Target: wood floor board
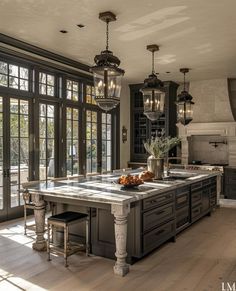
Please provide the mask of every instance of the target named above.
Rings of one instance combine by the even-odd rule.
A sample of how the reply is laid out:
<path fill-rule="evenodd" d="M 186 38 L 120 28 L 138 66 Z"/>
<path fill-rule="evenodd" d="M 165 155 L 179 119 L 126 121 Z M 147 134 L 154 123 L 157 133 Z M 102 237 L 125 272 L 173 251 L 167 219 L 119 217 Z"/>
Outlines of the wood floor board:
<path fill-rule="evenodd" d="M 22 220 L 16 220 L 12 222 L 5 222 L 0 224 L 0 291 L 23 290 L 43 291 L 47 290 L 58 291 L 88 291 L 92 290 L 101 291 L 205 291 L 222 291 L 221 282 L 236 282 L 236 209 L 226 208 L 220 208 L 210 217 L 206 217 L 178 235 L 176 243 L 171 242 L 167 243 L 140 261 L 131 266 L 131 271 L 126 277 L 121 278 L 113 274 L 114 261 L 108 259 L 92 256 L 87 258 L 84 253 L 69 257 L 69 269 L 64 268 L 62 257 L 53 256 L 52 261 L 48 263 L 46 253 L 35 252 L 31 247 L 32 239 L 24 236 Z"/>

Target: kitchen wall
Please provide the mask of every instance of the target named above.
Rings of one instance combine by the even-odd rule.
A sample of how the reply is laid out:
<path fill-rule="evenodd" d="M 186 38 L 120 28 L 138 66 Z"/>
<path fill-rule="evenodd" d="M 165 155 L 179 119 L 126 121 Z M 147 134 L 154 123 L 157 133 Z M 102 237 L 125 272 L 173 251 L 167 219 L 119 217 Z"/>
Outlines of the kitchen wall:
<path fill-rule="evenodd" d="M 199 122 L 203 123 L 204 122 L 232 122 L 234 121 L 230 106 L 228 92 L 228 86 L 227 79 L 215 79 L 211 80 L 207 80 L 197 81 L 190 82 L 189 89 L 190 94 L 193 96 L 195 104 L 194 108 L 193 123 Z"/>
<path fill-rule="evenodd" d="M 217 136 L 205 136 L 195 135 L 188 138 L 189 140 L 189 163 L 192 163 L 192 161 L 201 161 L 202 163 L 217 164 L 228 164 L 228 145 L 225 137 Z M 216 147 L 211 143 L 209 142 L 219 142 Z M 221 142 L 225 142 L 226 143 L 221 143 Z"/>
<path fill-rule="evenodd" d="M 120 106 L 120 168 L 126 168 L 127 166 L 127 162 L 130 161 L 130 92 L 128 84 L 124 82 L 125 83 L 122 83 L 121 97 Z M 122 127 L 124 126 L 128 129 L 127 135 L 128 139 L 127 142 L 123 143 L 122 140 Z"/>

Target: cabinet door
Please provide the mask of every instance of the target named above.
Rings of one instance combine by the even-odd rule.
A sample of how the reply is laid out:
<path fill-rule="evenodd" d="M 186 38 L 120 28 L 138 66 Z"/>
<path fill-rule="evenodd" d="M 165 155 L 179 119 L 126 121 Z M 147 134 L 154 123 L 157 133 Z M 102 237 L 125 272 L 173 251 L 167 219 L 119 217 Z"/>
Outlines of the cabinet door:
<path fill-rule="evenodd" d="M 207 212 L 205 211 L 209 210 L 210 206 L 210 189 L 208 188 L 204 188 L 202 191 L 202 212 Z"/>

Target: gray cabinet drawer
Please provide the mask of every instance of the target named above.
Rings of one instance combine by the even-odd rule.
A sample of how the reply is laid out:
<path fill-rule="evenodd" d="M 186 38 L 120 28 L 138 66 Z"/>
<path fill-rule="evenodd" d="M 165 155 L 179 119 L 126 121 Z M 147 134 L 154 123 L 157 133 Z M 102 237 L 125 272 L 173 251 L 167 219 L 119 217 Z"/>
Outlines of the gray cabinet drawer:
<path fill-rule="evenodd" d="M 201 201 L 202 197 L 202 191 L 196 191 L 192 193 L 191 196 L 191 202 L 192 200 L 191 204 L 194 205 L 200 202 L 198 201 Z"/>
<path fill-rule="evenodd" d="M 180 194 L 182 195 L 177 195 L 176 198 L 176 209 L 177 209 L 187 206 L 189 203 L 189 192 L 185 193 Z"/>
<path fill-rule="evenodd" d="M 159 225 L 163 223 L 172 219 L 173 219 L 174 213 L 174 203 L 170 203 L 170 204 L 165 205 L 144 213 L 143 216 L 143 230 L 144 232 L 158 226 Z"/>
<path fill-rule="evenodd" d="M 143 209 L 146 210 L 151 208 L 160 206 L 161 205 L 166 204 L 173 201 L 174 199 L 175 192 L 173 191 L 168 191 L 170 192 L 163 193 L 159 195 L 154 196 L 143 200 Z"/>
<path fill-rule="evenodd" d="M 176 216 L 176 227 L 177 231 L 183 227 L 184 226 L 185 226 L 190 223 L 190 219 L 189 208 L 188 206 L 183 208 L 182 208 L 178 210 L 177 209 Z"/>
<path fill-rule="evenodd" d="M 176 191 L 176 195 L 180 195 L 184 193 L 188 193 L 190 191 L 190 187 L 188 186 L 183 186 L 185 187 L 178 188 Z"/>
<path fill-rule="evenodd" d="M 192 221 L 194 221 L 201 215 L 202 207 L 200 203 L 199 205 L 198 205 L 193 208 L 192 209 L 191 213 Z"/>
<path fill-rule="evenodd" d="M 217 178 L 216 177 L 212 177 L 210 180 L 212 185 L 214 182 L 216 185 L 217 181 Z"/>
<path fill-rule="evenodd" d="M 207 179 L 202 181 L 202 186 L 207 186 L 211 184 L 211 179 Z"/>
<path fill-rule="evenodd" d="M 202 188 L 202 182 L 198 182 L 191 185 L 191 191 L 192 191 Z"/>
<path fill-rule="evenodd" d="M 225 179 L 225 183 L 231 185 L 236 185 L 236 175 L 234 176 L 230 176 L 226 178 Z"/>
<path fill-rule="evenodd" d="M 146 253 L 161 245 L 163 243 L 170 238 L 175 235 L 175 225 L 174 221 L 171 221 L 151 231 L 143 236 L 143 253 Z"/>
<path fill-rule="evenodd" d="M 236 168 L 231 169 L 229 168 L 225 168 L 224 171 L 226 176 L 236 176 Z"/>

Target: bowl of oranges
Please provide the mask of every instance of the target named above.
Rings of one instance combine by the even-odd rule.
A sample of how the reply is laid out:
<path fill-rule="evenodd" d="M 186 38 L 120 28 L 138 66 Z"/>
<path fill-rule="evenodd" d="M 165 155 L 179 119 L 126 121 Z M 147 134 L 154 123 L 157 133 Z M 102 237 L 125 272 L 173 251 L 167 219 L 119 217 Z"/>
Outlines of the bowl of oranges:
<path fill-rule="evenodd" d="M 122 185 L 122 188 L 126 189 L 138 187 L 139 185 L 143 184 L 143 180 L 139 178 L 139 176 L 138 175 L 134 175 L 128 174 L 129 175 L 124 175 L 120 176 L 120 178 L 118 180 L 118 184 Z"/>

